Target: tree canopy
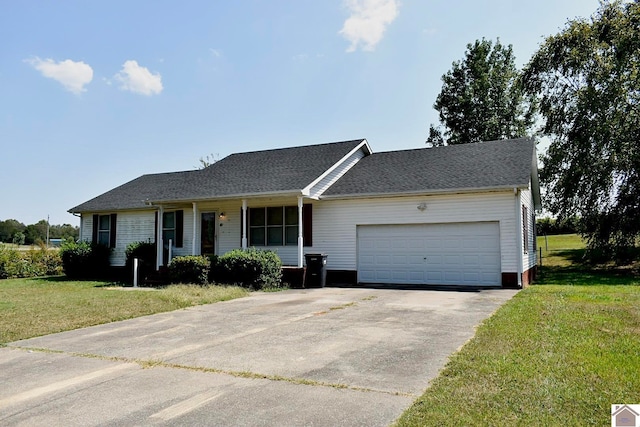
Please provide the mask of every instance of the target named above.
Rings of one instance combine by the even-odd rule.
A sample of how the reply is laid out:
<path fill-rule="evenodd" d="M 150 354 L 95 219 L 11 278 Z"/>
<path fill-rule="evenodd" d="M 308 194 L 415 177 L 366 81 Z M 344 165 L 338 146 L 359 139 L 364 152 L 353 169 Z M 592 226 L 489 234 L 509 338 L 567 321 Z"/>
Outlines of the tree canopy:
<path fill-rule="evenodd" d="M 458 144 L 482 141 L 514 138 L 526 136 L 533 124 L 535 109 L 523 92 L 518 82 L 519 73 L 515 65 L 515 58 L 511 45 L 503 46 L 498 39 L 495 44 L 489 40 L 482 39 L 467 45 L 464 60 L 453 62 L 451 70 L 442 76 L 443 86 L 433 106 L 439 113 L 440 125 L 431 125 L 427 142 L 434 145 Z"/>
<path fill-rule="evenodd" d="M 541 172 L 541 180 L 547 189 L 547 209 L 562 218 L 578 215 L 590 249 L 613 255 L 619 260 L 627 260 L 640 235 L 640 1 L 630 2 L 616 1 L 602 3 L 591 19 L 578 19 L 569 21 L 563 30 L 545 40 L 523 71 L 523 83 L 527 93 L 538 96 L 543 120 L 543 133 L 550 137 L 551 145 L 543 158 L 544 166 Z"/>
<path fill-rule="evenodd" d="M 36 223 L 25 226 L 26 225 L 14 219 L 8 219 L 6 220 L 0 220 L 0 242 L 31 245 L 40 243 L 46 241 L 47 229 L 47 220 L 41 220 Z M 61 238 L 67 240 L 74 240 L 78 238 L 79 234 L 79 227 L 68 224 L 60 225 L 49 225 L 49 238 Z"/>

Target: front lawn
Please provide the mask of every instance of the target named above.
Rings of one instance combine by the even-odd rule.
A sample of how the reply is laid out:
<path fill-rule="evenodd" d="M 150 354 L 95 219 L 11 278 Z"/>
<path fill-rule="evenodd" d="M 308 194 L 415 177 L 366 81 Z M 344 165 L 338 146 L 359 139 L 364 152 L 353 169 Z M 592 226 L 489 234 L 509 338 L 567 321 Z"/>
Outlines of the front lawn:
<path fill-rule="evenodd" d="M 448 364 L 431 386 L 397 422 L 397 426 L 465 425 L 557 425 L 594 426 L 611 425 L 611 403 L 640 403 L 640 280 L 627 271 L 589 270 L 574 263 L 581 257 L 582 245 L 578 236 L 549 236 L 547 252 L 544 241 L 537 243 L 542 247 L 545 265 L 536 284 L 520 292 L 478 328 L 476 336 L 451 358 Z"/>
<path fill-rule="evenodd" d="M 174 285 L 159 289 L 137 289 L 112 286 L 110 282 L 86 281 L 71 281 L 61 277 L 0 280 L 0 345 L 8 342 L 73 329 L 193 306 L 238 298 L 248 295 L 248 291 L 240 287 L 179 285 Z"/>

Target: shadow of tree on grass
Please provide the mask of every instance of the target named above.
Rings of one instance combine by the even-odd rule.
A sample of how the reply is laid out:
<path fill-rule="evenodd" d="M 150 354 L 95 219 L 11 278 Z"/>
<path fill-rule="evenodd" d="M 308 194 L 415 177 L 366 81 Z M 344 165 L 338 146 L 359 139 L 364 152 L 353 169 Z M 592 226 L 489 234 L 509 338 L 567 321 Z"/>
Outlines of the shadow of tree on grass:
<path fill-rule="evenodd" d="M 585 249 L 568 249 L 554 252 L 553 256 L 562 258 L 567 261 L 569 265 L 557 266 L 559 265 L 543 266 L 539 267 L 536 285 L 572 285 L 589 286 L 612 285 L 640 285 L 640 272 L 630 266 L 596 265 L 585 262 Z"/>

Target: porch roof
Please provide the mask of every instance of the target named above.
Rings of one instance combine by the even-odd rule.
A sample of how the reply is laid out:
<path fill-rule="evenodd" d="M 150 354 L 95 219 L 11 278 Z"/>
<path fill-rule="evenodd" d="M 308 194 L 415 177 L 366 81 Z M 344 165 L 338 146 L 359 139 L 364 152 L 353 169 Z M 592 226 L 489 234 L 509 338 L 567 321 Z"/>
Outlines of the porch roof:
<path fill-rule="evenodd" d="M 187 171 L 144 175 L 70 209 L 69 212 L 75 213 L 135 209 L 144 209 L 150 202 L 203 200 L 248 195 L 267 195 L 299 192 L 319 177 L 365 140 L 360 139 L 347 141 L 296 147 L 232 154 L 202 170 Z"/>

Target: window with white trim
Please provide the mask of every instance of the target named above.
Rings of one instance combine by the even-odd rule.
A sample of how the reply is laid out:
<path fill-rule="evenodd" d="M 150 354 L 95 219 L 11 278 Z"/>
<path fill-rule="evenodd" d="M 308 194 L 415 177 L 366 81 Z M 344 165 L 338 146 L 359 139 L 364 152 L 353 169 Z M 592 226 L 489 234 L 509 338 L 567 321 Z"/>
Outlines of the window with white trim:
<path fill-rule="evenodd" d="M 110 245 L 111 219 L 111 215 L 99 215 L 98 220 L 98 228 L 97 243 L 109 247 Z"/>
<path fill-rule="evenodd" d="M 524 253 L 528 253 L 529 247 L 529 218 L 528 209 L 526 205 L 522 205 L 522 225 L 523 241 L 523 245 Z"/>
<path fill-rule="evenodd" d="M 298 231 L 298 210 L 297 206 L 279 206 L 277 207 L 253 208 L 248 208 L 249 238 L 249 246 L 280 246 L 297 245 Z"/>

